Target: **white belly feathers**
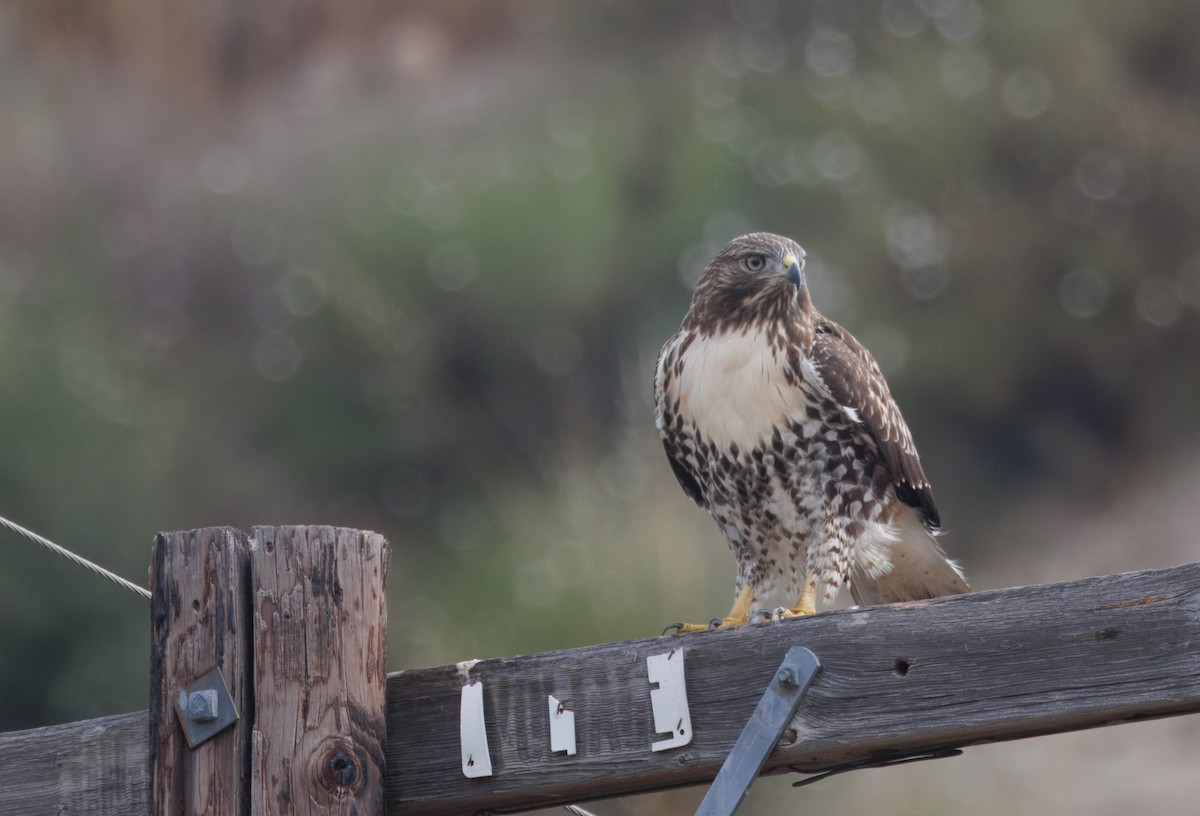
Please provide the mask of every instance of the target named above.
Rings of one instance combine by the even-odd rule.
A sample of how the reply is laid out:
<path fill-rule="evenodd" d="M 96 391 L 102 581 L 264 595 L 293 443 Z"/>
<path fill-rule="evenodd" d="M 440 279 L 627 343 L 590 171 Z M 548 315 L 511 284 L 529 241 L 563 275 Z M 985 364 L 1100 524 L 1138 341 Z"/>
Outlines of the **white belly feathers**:
<path fill-rule="evenodd" d="M 687 424 L 693 424 L 720 449 L 726 449 L 734 442 L 743 450 L 753 447 L 769 437 L 775 427 L 786 427 L 789 422 L 811 422 L 799 408 L 809 402 L 795 386 L 789 385 L 781 370 L 784 364 L 762 331 L 750 330 L 697 338 L 684 352 L 685 365 L 681 367 L 680 375 L 667 383 L 668 395 L 678 400 L 679 411 Z"/>

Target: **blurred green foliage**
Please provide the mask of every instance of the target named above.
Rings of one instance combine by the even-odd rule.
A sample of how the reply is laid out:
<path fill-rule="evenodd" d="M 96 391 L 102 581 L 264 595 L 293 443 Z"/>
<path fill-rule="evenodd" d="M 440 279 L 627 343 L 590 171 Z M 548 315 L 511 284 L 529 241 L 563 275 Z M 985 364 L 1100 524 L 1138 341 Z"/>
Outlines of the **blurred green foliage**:
<path fill-rule="evenodd" d="M 689 287 L 715 249 L 739 232 L 762 228 L 792 235 L 808 249 L 815 302 L 874 349 L 913 428 L 952 534 L 948 544 L 980 585 L 1003 553 L 988 532 L 1054 503 L 1098 511 L 1123 497 L 1132 480 L 1167 478 L 1159 463 L 1194 453 L 1200 424 L 1200 211 L 1200 54 L 1192 45 L 1200 7 L 1161 0 L 1141 4 L 962 0 L 686 3 L 308 3 L 250 15 L 231 0 L 182 9 L 121 2 L 7 4 L 0 16 L 0 511 L 134 579 L 143 577 L 154 531 L 216 524 L 327 523 L 379 530 L 392 541 L 390 662 L 397 668 L 655 634 L 667 620 L 707 618 L 725 608 L 733 569 L 715 528 L 675 487 L 653 431 L 649 384 L 655 353 L 685 312 Z M 7 536 L 0 543 L 0 729 L 19 728 L 145 707 L 148 660 L 146 605 Z"/>

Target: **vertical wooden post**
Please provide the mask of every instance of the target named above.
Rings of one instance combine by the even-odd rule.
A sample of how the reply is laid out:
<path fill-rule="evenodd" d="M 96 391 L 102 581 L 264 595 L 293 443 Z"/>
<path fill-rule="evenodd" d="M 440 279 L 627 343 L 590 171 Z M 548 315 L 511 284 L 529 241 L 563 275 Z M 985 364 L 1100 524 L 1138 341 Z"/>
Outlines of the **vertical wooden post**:
<path fill-rule="evenodd" d="M 278 814 L 349 814 L 380 816 L 384 814 L 385 683 L 386 604 L 384 590 L 389 557 L 388 543 L 379 534 L 326 527 L 255 527 L 252 532 L 251 553 L 253 596 L 256 713 L 252 741 L 251 815 Z"/>
<path fill-rule="evenodd" d="M 378 534 L 326 527 L 258 527 L 251 536 L 225 527 L 158 535 L 152 565 L 152 679 L 150 717 L 150 810 L 153 816 L 274 816 L 316 814 L 384 815 L 386 576 L 390 549 Z M 213 668 L 219 669 L 240 717 L 233 726 L 190 748 L 174 708 L 179 692 L 188 691 Z M 207 716 L 203 708 L 187 720 L 193 727 Z"/>
<path fill-rule="evenodd" d="M 249 547 L 245 534 L 227 527 L 161 534 L 156 538 L 151 569 L 152 605 L 152 670 L 150 711 L 150 806 L 153 816 L 240 815 L 249 792 L 245 771 L 249 757 L 250 652 L 249 575 Z M 174 713 L 175 695 L 216 666 L 221 671 L 241 718 L 234 726 L 193 749 L 188 746 Z"/>

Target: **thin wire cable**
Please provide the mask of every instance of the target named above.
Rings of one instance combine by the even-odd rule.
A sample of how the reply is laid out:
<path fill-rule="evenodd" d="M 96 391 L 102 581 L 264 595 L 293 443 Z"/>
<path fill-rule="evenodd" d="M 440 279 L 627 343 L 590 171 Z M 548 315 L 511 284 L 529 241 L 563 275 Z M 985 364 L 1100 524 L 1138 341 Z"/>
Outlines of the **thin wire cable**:
<path fill-rule="evenodd" d="M 128 590 L 149 599 L 153 598 L 151 592 L 145 588 L 133 583 L 110 571 L 88 560 L 0 515 L 0 524 L 46 548 L 54 553 L 75 563 L 115 583 Z"/>

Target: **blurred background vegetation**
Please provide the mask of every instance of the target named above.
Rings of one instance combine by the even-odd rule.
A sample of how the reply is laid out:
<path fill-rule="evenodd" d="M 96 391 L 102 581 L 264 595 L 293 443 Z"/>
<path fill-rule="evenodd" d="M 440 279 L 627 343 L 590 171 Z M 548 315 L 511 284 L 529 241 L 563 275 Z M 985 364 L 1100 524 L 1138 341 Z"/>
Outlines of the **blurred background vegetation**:
<path fill-rule="evenodd" d="M 45 1 L 0 4 L 0 513 L 143 582 L 154 532 L 220 524 L 323 523 L 378 530 L 392 542 L 389 665 L 395 669 L 653 635 L 672 619 L 704 620 L 728 608 L 734 567 L 715 525 L 678 490 L 653 430 L 650 384 L 655 353 L 680 320 L 703 262 L 730 237 L 756 228 L 784 232 L 806 246 L 814 300 L 874 349 L 913 428 L 949 531 L 944 541 L 981 589 L 1196 561 L 1200 434 L 1200 5 L 1183 2 L 896 0 L 677 2 L 210 2 L 185 4 Z M 1200 793 L 1193 766 L 1200 738 L 1191 718 L 970 750 L 963 759 L 841 777 L 797 794 L 780 777 L 758 783 L 743 813 L 818 808 L 899 813 L 1186 812 Z M 0 731 L 145 708 L 148 682 L 147 604 L 6 534 L 0 536 Z M 691 812 L 702 790 L 598 804 L 601 813 Z"/>

